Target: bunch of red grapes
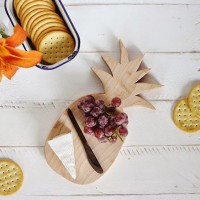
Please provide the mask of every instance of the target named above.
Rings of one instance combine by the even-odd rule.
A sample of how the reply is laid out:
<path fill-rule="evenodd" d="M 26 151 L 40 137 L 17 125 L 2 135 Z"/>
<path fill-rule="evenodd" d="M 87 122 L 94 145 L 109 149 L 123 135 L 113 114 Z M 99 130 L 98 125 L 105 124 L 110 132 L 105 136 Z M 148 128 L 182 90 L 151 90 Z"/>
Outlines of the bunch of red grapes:
<path fill-rule="evenodd" d="M 108 141 L 114 143 L 118 140 L 116 139 L 119 138 L 123 141 L 123 137 L 126 137 L 128 134 L 127 126 L 128 124 L 128 117 L 126 113 L 117 111 L 117 106 L 118 108 L 121 104 L 121 99 L 118 97 L 113 98 L 110 105 L 106 106 L 103 100 L 96 99 L 91 95 L 87 95 L 85 99 L 79 102 L 78 107 L 81 111 L 82 109 L 85 119 L 85 124 L 84 131 L 86 134 L 93 135 L 101 142 L 103 143 Z"/>

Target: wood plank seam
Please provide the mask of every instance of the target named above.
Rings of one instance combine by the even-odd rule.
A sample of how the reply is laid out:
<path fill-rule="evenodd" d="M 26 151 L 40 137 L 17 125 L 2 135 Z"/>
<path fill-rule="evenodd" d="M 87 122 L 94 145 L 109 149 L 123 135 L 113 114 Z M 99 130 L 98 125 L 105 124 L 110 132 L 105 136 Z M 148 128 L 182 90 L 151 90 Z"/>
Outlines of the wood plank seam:
<path fill-rule="evenodd" d="M 161 146 L 147 146 L 143 145 L 145 146 L 135 146 L 129 147 L 123 146 L 121 150 L 120 151 L 120 155 L 123 157 L 128 157 L 126 158 L 137 156 L 144 156 L 164 154 L 166 153 L 169 154 L 180 153 L 178 154 L 185 153 L 193 153 L 200 154 L 200 145 L 190 145 L 192 146 L 184 145 L 186 146 L 182 145 L 178 146 L 179 145 L 169 146 L 165 145 Z M 21 149 L 25 148 L 30 149 L 41 149 L 44 147 L 42 146 L 0 146 L 0 153 L 2 153 L 8 149 L 15 151 L 15 149 Z"/>
<path fill-rule="evenodd" d="M 180 153 L 195 153 L 200 154 L 200 145 L 198 146 L 176 146 L 167 146 L 163 145 L 165 146 L 156 146 L 148 147 L 150 146 L 138 147 L 128 147 L 124 146 L 120 152 L 120 155 L 124 157 L 128 157 L 128 158 L 136 156 L 144 156 L 164 154 L 167 153 L 167 154 Z"/>

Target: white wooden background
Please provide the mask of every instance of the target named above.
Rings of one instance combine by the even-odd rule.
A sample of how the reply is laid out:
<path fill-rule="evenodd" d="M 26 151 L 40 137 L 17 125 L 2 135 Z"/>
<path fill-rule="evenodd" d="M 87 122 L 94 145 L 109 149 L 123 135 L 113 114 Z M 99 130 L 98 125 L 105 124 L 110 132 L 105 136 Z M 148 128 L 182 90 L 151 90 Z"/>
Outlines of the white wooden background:
<path fill-rule="evenodd" d="M 25 70 L 21 68 L 11 82 L 4 78 L 0 85 L 0 158 L 10 158 L 19 163 L 25 173 L 25 179 L 22 189 L 16 195 L 1 199 L 24 200 L 90 200 L 97 199 L 112 200 L 116 199 L 125 200 L 200 200 L 200 133 L 189 135 L 177 129 L 172 121 L 171 114 L 176 100 L 187 95 L 190 87 L 195 83 L 200 81 L 200 0 L 63 0 L 70 15 L 81 37 L 81 50 L 77 58 L 70 63 L 53 71 L 43 71 L 37 68 Z M 134 58 L 141 51 L 145 53 L 144 63 L 151 68 L 151 75 L 165 87 L 155 91 L 149 92 L 144 95 L 147 99 L 151 100 L 157 109 L 156 111 L 148 110 L 144 108 L 132 108 L 126 111 L 130 117 L 130 133 L 116 161 L 107 174 L 94 184 L 83 186 L 72 184 L 55 173 L 47 164 L 44 157 L 43 146 L 48 133 L 58 118 L 70 102 L 83 95 L 103 91 L 101 84 L 91 71 L 89 67 L 94 66 L 107 70 L 105 65 L 99 56 L 105 53 L 118 59 L 119 55 L 118 41 L 120 37 L 131 53 L 130 58 Z M 0 0 L 0 15 L 6 26 L 12 27 L 3 8 L 4 0 Z"/>

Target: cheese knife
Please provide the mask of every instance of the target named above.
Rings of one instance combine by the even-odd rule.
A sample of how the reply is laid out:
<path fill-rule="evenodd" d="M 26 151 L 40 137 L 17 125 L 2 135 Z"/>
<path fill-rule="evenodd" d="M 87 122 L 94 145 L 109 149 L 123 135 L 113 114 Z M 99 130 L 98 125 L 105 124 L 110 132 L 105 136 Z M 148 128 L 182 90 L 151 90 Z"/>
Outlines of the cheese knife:
<path fill-rule="evenodd" d="M 88 160 L 93 169 L 98 173 L 102 174 L 103 172 L 103 170 L 100 164 L 92 150 L 87 141 L 82 131 L 75 118 L 73 113 L 69 107 L 67 111 L 67 112 L 70 119 L 82 143 L 86 153 L 87 157 Z"/>

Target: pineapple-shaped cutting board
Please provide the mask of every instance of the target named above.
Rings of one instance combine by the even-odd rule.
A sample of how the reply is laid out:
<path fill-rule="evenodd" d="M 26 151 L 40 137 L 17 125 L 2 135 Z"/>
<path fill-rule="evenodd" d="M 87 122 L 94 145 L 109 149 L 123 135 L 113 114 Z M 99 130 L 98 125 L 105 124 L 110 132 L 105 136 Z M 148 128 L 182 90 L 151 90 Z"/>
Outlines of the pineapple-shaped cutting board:
<path fill-rule="evenodd" d="M 84 134 L 89 144 L 101 165 L 104 171 L 103 174 L 98 174 L 90 165 L 87 159 L 87 157 L 82 144 L 68 116 L 67 111 L 65 111 L 58 120 L 51 131 L 47 139 L 45 146 L 45 151 L 46 159 L 49 165 L 58 173 L 65 178 L 75 183 L 80 184 L 88 184 L 93 182 L 100 178 L 108 170 L 113 163 L 117 156 L 124 142 L 118 139 L 116 143 L 100 143 L 95 137 L 88 135 Z M 114 97 L 121 97 L 122 103 L 119 109 L 136 105 L 154 109 L 153 105 L 138 95 L 147 90 L 153 89 L 161 86 L 161 85 L 139 82 L 138 81 L 148 73 L 150 69 L 145 69 L 139 70 L 143 57 L 143 55 L 129 62 L 128 53 L 122 42 L 120 40 L 121 59 L 120 63 L 107 56 L 103 56 L 103 60 L 106 62 L 111 72 L 111 74 L 93 67 L 92 69 L 94 72 L 100 79 L 104 87 L 105 93 L 103 94 L 91 94 L 97 99 L 104 100 L 105 104 L 109 104 Z M 76 177 L 77 178 L 73 179 L 60 160 L 52 150 L 49 145 L 48 141 L 56 137 L 66 133 L 72 133 L 73 135 L 74 152 L 76 167 Z M 69 107 L 73 112 L 76 119 L 83 132 L 85 120 L 81 111 L 77 107 L 78 103 L 85 97 L 83 97 L 72 103 Z"/>

